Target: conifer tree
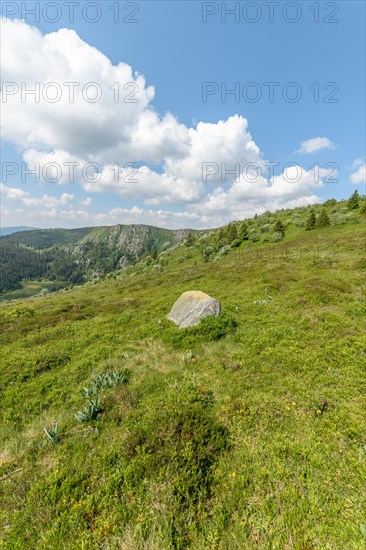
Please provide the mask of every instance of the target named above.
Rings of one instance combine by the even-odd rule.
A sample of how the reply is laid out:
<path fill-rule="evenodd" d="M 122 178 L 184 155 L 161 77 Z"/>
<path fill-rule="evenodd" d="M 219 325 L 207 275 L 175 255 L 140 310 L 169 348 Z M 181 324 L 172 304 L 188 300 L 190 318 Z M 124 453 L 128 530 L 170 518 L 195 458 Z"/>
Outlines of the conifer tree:
<path fill-rule="evenodd" d="M 224 228 L 220 227 L 222 228 L 219 228 L 218 233 L 217 231 L 216 238 L 217 242 L 218 242 L 222 241 L 225 237 L 225 235 Z"/>
<path fill-rule="evenodd" d="M 307 230 L 311 230 L 315 228 L 316 224 L 316 217 L 314 212 L 311 212 L 308 217 L 305 223 L 305 229 Z"/>
<path fill-rule="evenodd" d="M 330 224 L 330 220 L 327 212 L 325 208 L 323 208 L 317 218 L 316 222 L 315 227 L 319 228 L 329 226 Z"/>
<path fill-rule="evenodd" d="M 238 237 L 241 241 L 248 240 L 248 227 L 246 223 L 247 222 L 242 222 L 239 228 Z"/>
<path fill-rule="evenodd" d="M 357 190 L 356 189 L 349 199 L 347 205 L 350 210 L 351 210 L 355 209 L 359 207 L 359 201 L 360 197 L 359 194 Z"/>
<path fill-rule="evenodd" d="M 285 234 L 285 229 L 283 224 L 281 220 L 277 220 L 274 227 L 274 233 L 280 233 L 282 237 L 283 238 Z"/>
<path fill-rule="evenodd" d="M 237 239 L 238 235 L 236 225 L 232 223 L 230 223 L 227 227 L 227 233 L 226 231 L 227 237 L 227 239 L 229 244 L 236 239 Z"/>
<path fill-rule="evenodd" d="M 187 245 L 185 246 L 192 246 L 194 244 L 195 240 L 195 238 L 192 232 L 190 231 L 187 236 L 185 244 Z"/>

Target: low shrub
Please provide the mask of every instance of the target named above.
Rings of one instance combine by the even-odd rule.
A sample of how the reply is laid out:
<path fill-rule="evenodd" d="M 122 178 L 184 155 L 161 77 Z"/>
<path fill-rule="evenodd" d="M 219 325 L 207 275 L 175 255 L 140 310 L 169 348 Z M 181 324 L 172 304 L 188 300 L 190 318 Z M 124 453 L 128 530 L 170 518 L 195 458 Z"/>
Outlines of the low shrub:
<path fill-rule="evenodd" d="M 164 396 L 154 400 L 153 404 L 146 403 L 138 415 L 134 416 L 135 421 L 128 425 L 128 436 L 124 446 L 125 466 L 119 483 L 123 496 L 131 494 L 145 495 L 141 501 L 136 503 L 136 499 L 124 498 L 127 513 L 130 519 L 139 516 L 142 529 L 151 523 L 151 514 L 150 507 L 145 504 L 151 500 L 153 513 L 158 515 L 160 507 L 164 502 L 165 520 L 170 526 L 169 535 L 172 548 L 190 548 L 191 536 L 200 526 L 202 505 L 211 497 L 216 463 L 228 447 L 228 431 L 220 422 L 214 411 L 214 397 L 212 392 L 201 390 L 192 385 L 184 384 L 168 391 Z M 143 422 L 135 420 L 143 417 Z M 143 500 L 145 505 L 141 507 Z"/>
<path fill-rule="evenodd" d="M 249 235 L 248 240 L 252 242 L 258 242 L 260 239 L 260 237 L 256 231 L 254 229 Z"/>
<path fill-rule="evenodd" d="M 282 240 L 283 239 L 283 235 L 279 232 L 274 232 L 271 239 L 271 242 L 278 242 Z"/>
<path fill-rule="evenodd" d="M 268 224 L 265 224 L 261 226 L 260 226 L 259 230 L 263 233 L 269 232 L 271 228 L 270 224 L 266 223 Z"/>
<path fill-rule="evenodd" d="M 200 343 L 204 343 L 210 341 L 218 340 L 235 331 L 237 327 L 237 321 L 231 316 L 224 312 L 216 317 L 212 316 L 206 318 L 201 321 L 199 325 L 180 329 L 174 326 L 172 322 L 166 321 L 166 325 L 164 322 L 160 325 L 163 331 L 162 336 L 163 342 L 175 349 L 189 349 Z"/>
<path fill-rule="evenodd" d="M 218 255 L 219 256 L 223 256 L 227 255 L 230 251 L 231 250 L 231 246 L 229 245 L 225 245 L 219 250 Z"/>

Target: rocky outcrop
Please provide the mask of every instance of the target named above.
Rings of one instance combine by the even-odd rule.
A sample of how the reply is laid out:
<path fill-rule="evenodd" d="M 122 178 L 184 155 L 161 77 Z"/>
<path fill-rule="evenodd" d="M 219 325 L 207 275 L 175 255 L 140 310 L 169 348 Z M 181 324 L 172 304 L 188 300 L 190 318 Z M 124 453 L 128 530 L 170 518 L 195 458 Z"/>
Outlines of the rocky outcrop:
<path fill-rule="evenodd" d="M 182 294 L 174 304 L 167 318 L 175 323 L 180 328 L 195 326 L 199 324 L 201 320 L 209 316 L 215 316 L 219 315 L 221 308 L 220 304 L 217 300 L 206 294 L 200 291 L 187 291 Z"/>

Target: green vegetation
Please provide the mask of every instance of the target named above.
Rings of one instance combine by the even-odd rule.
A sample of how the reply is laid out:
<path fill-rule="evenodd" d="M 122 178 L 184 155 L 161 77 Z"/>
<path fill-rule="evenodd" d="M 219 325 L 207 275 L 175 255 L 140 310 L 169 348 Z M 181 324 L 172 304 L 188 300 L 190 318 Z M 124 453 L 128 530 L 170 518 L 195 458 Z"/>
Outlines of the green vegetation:
<path fill-rule="evenodd" d="M 62 280 L 58 281 L 50 281 L 42 280 L 32 281 L 25 279 L 20 283 L 21 287 L 16 290 L 4 292 L 3 294 L 0 294 L 0 301 L 13 300 L 28 298 L 33 296 L 46 294 L 50 292 L 54 292 L 66 287 L 68 282 Z"/>
<path fill-rule="evenodd" d="M 44 431 L 46 435 L 48 441 L 53 444 L 57 443 L 58 433 L 58 422 L 54 422 L 56 423 L 50 428 L 44 428 Z"/>
<path fill-rule="evenodd" d="M 308 217 L 305 223 L 305 228 L 306 230 L 310 230 L 315 229 L 316 225 L 316 216 L 314 212 L 311 212 Z"/>
<path fill-rule="evenodd" d="M 74 229 L 54 229 L 27 231 L 0 237 L 0 294 L 22 288 L 23 280 L 44 280 L 58 282 L 62 281 L 64 286 L 79 284 L 96 277 L 103 276 L 123 266 L 131 265 L 144 255 L 151 254 L 155 256 L 165 248 L 173 245 L 185 238 L 187 231 L 172 231 L 144 225 L 132 225 L 128 226 L 116 225 L 117 226 Z M 195 239 L 191 231 L 187 238 Z"/>
<path fill-rule="evenodd" d="M 234 240 L 238 239 L 238 232 L 235 224 L 234 223 L 230 223 L 227 228 L 226 235 L 228 244 L 231 244 Z"/>
<path fill-rule="evenodd" d="M 355 190 L 353 194 L 351 196 L 347 203 L 348 208 L 351 210 L 358 208 L 359 208 L 360 195 L 359 194 L 357 190 Z"/>
<path fill-rule="evenodd" d="M 280 219 L 278 219 L 275 224 L 274 227 L 274 233 L 278 233 L 279 234 L 281 239 L 285 236 L 285 229 L 284 225 Z"/>
<path fill-rule="evenodd" d="M 193 245 L 195 241 L 195 238 L 192 232 L 193 231 L 190 231 L 187 236 L 186 241 L 185 243 L 188 247 Z"/>
<path fill-rule="evenodd" d="M 245 240 L 238 231 L 239 246 L 222 242 L 216 230 L 199 233 L 191 247 L 179 242 L 142 256 L 136 264 L 75 288 L 1 305 L 2 318 L 0 372 L 0 545 L 7 549 L 113 549 L 184 550 L 301 549 L 358 550 L 365 547 L 366 422 L 364 324 L 365 260 L 364 249 L 365 217 L 361 208 L 350 210 L 345 202 L 263 214 L 245 222 L 259 240 Z M 190 329 L 179 330 L 165 318 L 173 303 L 185 290 L 202 290 L 221 301 L 222 314 Z M 317 218 L 324 207 L 332 225 L 305 231 L 305 222 L 311 210 Z M 271 242 L 278 218 L 285 225 L 285 236 L 278 242 Z"/>
<path fill-rule="evenodd" d="M 248 227 L 246 223 L 244 222 L 242 222 L 239 227 L 239 231 L 238 236 L 241 241 L 247 240 L 248 238 Z"/>
<path fill-rule="evenodd" d="M 320 212 L 316 220 L 316 222 L 315 226 L 318 228 L 326 227 L 331 225 L 329 216 L 325 208 L 323 208 Z"/>

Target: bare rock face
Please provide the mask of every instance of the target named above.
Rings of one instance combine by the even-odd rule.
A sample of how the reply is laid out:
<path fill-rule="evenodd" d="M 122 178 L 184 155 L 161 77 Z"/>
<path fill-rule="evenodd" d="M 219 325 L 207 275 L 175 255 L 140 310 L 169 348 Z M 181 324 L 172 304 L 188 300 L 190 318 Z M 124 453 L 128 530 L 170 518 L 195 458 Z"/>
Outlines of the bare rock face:
<path fill-rule="evenodd" d="M 219 315 L 221 308 L 220 303 L 215 299 L 200 291 L 187 291 L 182 294 L 174 304 L 167 318 L 175 323 L 180 328 L 195 326 L 199 324 L 202 319 L 212 315 L 216 316 Z"/>

